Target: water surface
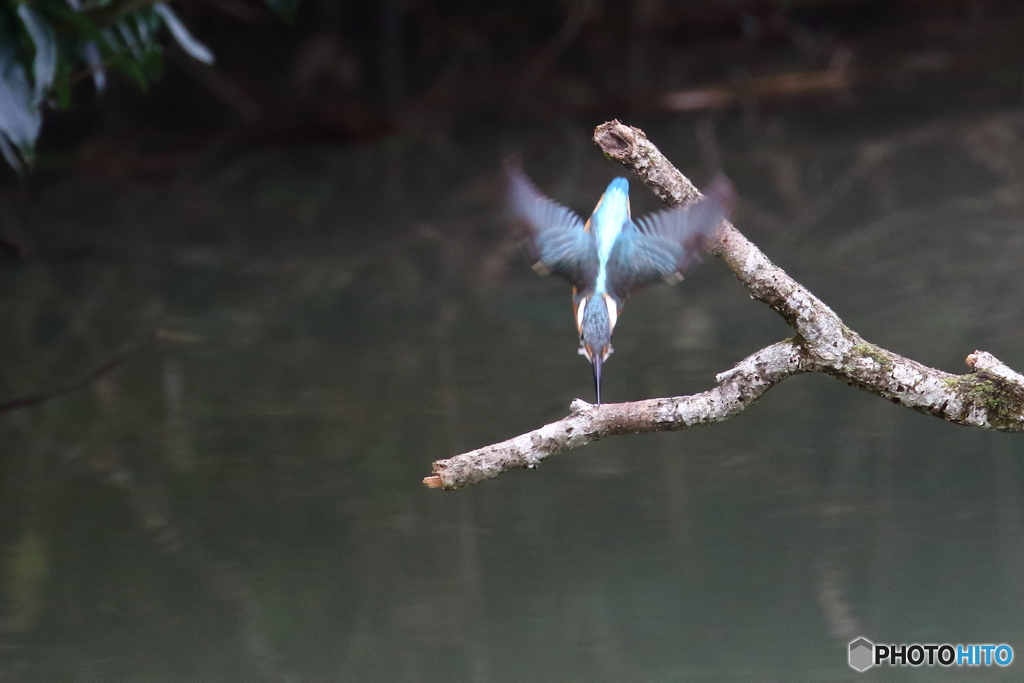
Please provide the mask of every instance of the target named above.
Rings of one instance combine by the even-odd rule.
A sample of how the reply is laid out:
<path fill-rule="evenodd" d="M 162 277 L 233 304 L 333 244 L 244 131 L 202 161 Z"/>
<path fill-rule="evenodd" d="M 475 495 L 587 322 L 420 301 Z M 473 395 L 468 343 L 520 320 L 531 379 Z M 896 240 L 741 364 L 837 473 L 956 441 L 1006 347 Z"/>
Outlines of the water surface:
<path fill-rule="evenodd" d="M 790 378 L 732 421 L 688 432 L 613 438 L 457 493 L 426 490 L 420 483 L 434 461 L 562 418 L 573 397 L 592 398 L 590 370 L 579 356 L 565 283 L 535 276 L 507 232 L 500 213 L 499 159 L 517 149 L 542 189 L 585 214 L 617 169 L 589 143 L 590 121 L 515 128 L 481 123 L 444 143 L 396 140 L 361 148 L 290 149 L 247 154 L 173 179 L 52 177 L 4 209 L 33 243 L 35 257 L 3 266 L 0 337 L 4 397 L 30 395 L 87 373 L 156 330 L 156 338 L 88 386 L 0 416 L 0 544 L 4 556 L 0 679 L 38 681 L 857 681 L 846 663 L 846 643 L 861 634 L 877 642 L 1009 643 L 1024 656 L 1020 438 L 948 425 L 817 375 Z M 755 136 L 729 115 L 716 122 L 716 152 L 741 193 L 736 225 L 870 341 L 952 373 L 978 348 L 1024 369 L 1023 184 L 1015 160 L 1024 142 L 1020 113 L 995 111 L 963 118 L 848 125 L 841 112 L 825 112 L 815 126 L 785 113 L 769 116 Z M 712 258 L 678 286 L 642 292 L 625 308 L 605 375 L 611 401 L 702 391 L 733 363 L 792 332 Z M 685 171 L 701 182 L 716 170 L 704 121 L 638 122 Z M 1014 679 L 1018 663 L 1006 670 L 881 670 L 871 675 L 892 680 Z M 633 183 L 635 213 L 658 208 L 653 196 Z"/>

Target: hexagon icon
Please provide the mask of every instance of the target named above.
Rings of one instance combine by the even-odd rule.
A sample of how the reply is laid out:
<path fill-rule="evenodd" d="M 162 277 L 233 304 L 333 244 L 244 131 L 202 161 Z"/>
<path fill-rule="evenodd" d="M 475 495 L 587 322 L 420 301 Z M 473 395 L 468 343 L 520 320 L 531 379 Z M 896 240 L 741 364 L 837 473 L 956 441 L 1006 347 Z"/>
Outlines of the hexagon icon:
<path fill-rule="evenodd" d="M 849 666 L 860 672 L 862 672 L 873 666 L 873 652 L 874 644 L 861 636 L 849 644 Z"/>

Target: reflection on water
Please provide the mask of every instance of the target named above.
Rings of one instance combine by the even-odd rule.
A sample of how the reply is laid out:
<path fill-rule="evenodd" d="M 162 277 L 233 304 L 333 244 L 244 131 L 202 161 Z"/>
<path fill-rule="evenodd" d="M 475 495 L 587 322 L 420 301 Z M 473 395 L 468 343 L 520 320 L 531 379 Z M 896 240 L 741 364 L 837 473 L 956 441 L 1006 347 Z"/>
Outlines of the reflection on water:
<path fill-rule="evenodd" d="M 497 210 L 501 150 L 521 149 L 544 189 L 581 210 L 617 169 L 602 160 L 582 129 L 538 129 L 467 147 L 433 168 L 409 144 L 402 164 L 391 147 L 252 155 L 208 174 L 160 187 L 109 179 L 53 181 L 5 213 L 32 237 L 38 258 L 4 265 L 0 303 L 3 398 L 27 395 L 83 375 L 156 328 L 158 338 L 86 388 L 0 416 L 0 541 L 3 581 L 0 680 L 153 681 L 615 681 L 852 680 L 845 643 L 861 634 L 879 642 L 1007 642 L 1024 654 L 1020 577 L 1024 565 L 1019 438 L 950 426 L 817 376 L 793 377 L 732 421 L 694 432 L 611 439 L 465 491 L 440 493 L 419 484 L 433 460 L 525 431 L 562 416 L 573 397 L 591 395 L 589 367 L 578 358 L 567 295 L 560 283 L 535 277 L 506 235 Z M 737 225 L 871 341 L 944 369 L 959 371 L 967 354 L 980 347 L 1021 368 L 1024 295 L 1020 157 L 1024 130 L 1017 116 L 995 114 L 970 121 L 815 140 L 782 127 L 754 143 L 722 126 L 720 157 L 742 193 Z M 790 333 L 713 259 L 676 288 L 651 289 L 630 303 L 605 375 L 611 401 L 699 391 L 739 358 Z M 644 128 L 700 180 L 709 127 L 685 122 Z M 389 172 L 387 202 L 369 180 Z M 963 672 L 936 671 L 928 677 L 948 681 Z M 900 681 L 914 672 L 879 671 Z M 641 196 L 638 213 L 656 205 Z"/>

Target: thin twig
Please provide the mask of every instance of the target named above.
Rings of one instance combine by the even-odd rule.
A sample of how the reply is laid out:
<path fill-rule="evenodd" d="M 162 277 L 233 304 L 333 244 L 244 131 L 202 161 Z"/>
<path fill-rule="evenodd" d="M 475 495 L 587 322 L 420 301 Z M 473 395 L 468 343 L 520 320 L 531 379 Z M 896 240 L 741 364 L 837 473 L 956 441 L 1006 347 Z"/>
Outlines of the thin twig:
<path fill-rule="evenodd" d="M 108 373 L 137 353 L 156 338 L 158 332 L 154 331 L 132 342 L 123 348 L 101 365 L 79 377 L 45 391 L 0 402 L 0 413 L 35 405 L 86 386 Z"/>
<path fill-rule="evenodd" d="M 987 352 L 975 351 L 965 360 L 973 372 L 955 375 L 931 368 L 868 342 L 846 326 L 834 311 L 784 272 L 730 224 L 725 223 L 710 253 L 723 260 L 756 298 L 773 308 L 796 332 L 796 336 L 758 351 L 717 377 L 718 386 L 706 392 L 689 396 L 596 406 L 577 400 L 572 403 L 570 416 L 529 433 L 433 464 L 433 474 L 423 480 L 431 488 L 457 488 L 487 479 L 511 468 L 536 466 L 542 459 L 610 435 L 677 430 L 727 419 L 745 409 L 773 385 L 796 373 L 819 371 L 901 405 L 957 424 L 1015 432 L 1024 431 L 1024 378 Z M 673 167 L 640 130 L 614 121 L 598 126 L 594 139 L 608 156 L 622 163 L 670 205 L 689 203 L 700 195 L 692 183 Z"/>

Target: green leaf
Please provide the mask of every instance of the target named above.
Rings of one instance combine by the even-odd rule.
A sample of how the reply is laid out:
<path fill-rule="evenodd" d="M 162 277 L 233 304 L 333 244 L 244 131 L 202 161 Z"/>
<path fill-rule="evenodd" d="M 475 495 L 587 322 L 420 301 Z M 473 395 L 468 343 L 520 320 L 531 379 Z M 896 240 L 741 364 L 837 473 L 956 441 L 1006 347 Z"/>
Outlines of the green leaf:
<path fill-rule="evenodd" d="M 103 59 L 101 46 L 105 46 L 104 37 L 100 29 L 91 19 L 82 13 L 81 3 L 77 0 L 66 0 L 68 7 L 52 6 L 48 8 L 63 21 L 71 26 L 64 26 L 65 31 L 78 34 L 78 54 L 85 63 L 92 77 L 97 95 L 102 95 L 105 90 L 107 79 L 107 71 Z"/>
<path fill-rule="evenodd" d="M 122 40 L 117 32 L 112 28 L 107 27 L 101 30 L 101 39 L 98 43 L 102 50 L 107 53 L 109 57 L 115 58 L 127 52 L 126 46 L 122 44 Z"/>
<path fill-rule="evenodd" d="M 17 172 L 19 176 L 24 176 L 25 169 L 21 159 L 1 130 L 0 132 L 0 153 L 12 168 Z"/>
<path fill-rule="evenodd" d="M 184 25 L 170 6 L 162 2 L 153 3 L 153 11 L 158 14 L 170 31 L 175 39 L 185 52 L 197 60 L 207 64 L 213 64 L 215 60 L 213 53 L 202 43 L 193 36 Z"/>
<path fill-rule="evenodd" d="M 69 8 L 54 11 L 62 21 L 66 22 L 71 26 L 65 26 L 64 30 L 68 32 L 81 34 L 82 38 L 90 40 L 99 40 L 101 29 L 91 18 L 79 12 Z"/>
<path fill-rule="evenodd" d="M 128 78 L 135 81 L 143 91 L 148 91 L 148 80 L 145 72 L 139 62 L 126 56 L 122 56 L 114 60 L 112 65 Z"/>
<path fill-rule="evenodd" d="M 70 107 L 71 101 L 71 79 L 73 64 L 63 55 L 58 64 L 58 72 L 54 82 L 53 91 L 57 107 L 62 110 L 66 110 Z"/>
<path fill-rule="evenodd" d="M 162 50 L 159 45 L 153 45 L 150 49 L 139 62 L 141 68 L 150 81 L 155 81 L 162 77 L 163 73 L 163 65 Z"/>
<path fill-rule="evenodd" d="M 150 44 L 156 42 L 155 30 L 159 25 L 160 21 L 159 17 L 153 12 L 140 12 L 133 15 L 136 25 L 136 29 L 140 39 L 146 44 Z"/>
<path fill-rule="evenodd" d="M 57 69 L 57 48 L 56 35 L 50 23 L 26 3 L 19 3 L 17 11 L 18 15 L 21 19 L 35 47 L 35 54 L 33 62 L 34 88 L 34 100 L 36 105 L 42 102 L 47 92 L 53 84 Z"/>
<path fill-rule="evenodd" d="M 301 0 L 266 0 L 266 5 L 287 21 L 291 22 L 297 9 Z"/>
<path fill-rule="evenodd" d="M 92 40 L 82 46 L 81 54 L 91 73 L 97 95 L 101 95 L 105 90 L 107 80 L 106 69 L 97 44 Z"/>
<path fill-rule="evenodd" d="M 133 31 L 128 17 L 115 22 L 115 27 L 120 35 L 125 44 L 130 50 L 136 60 L 140 61 L 144 58 L 145 46 L 140 41 Z"/>
<path fill-rule="evenodd" d="M 31 164 L 34 157 L 34 148 L 41 129 L 42 118 L 24 67 L 17 60 L 9 41 L 0 40 L 0 152 L 4 157 L 19 173 L 23 173 L 26 165 Z"/>

